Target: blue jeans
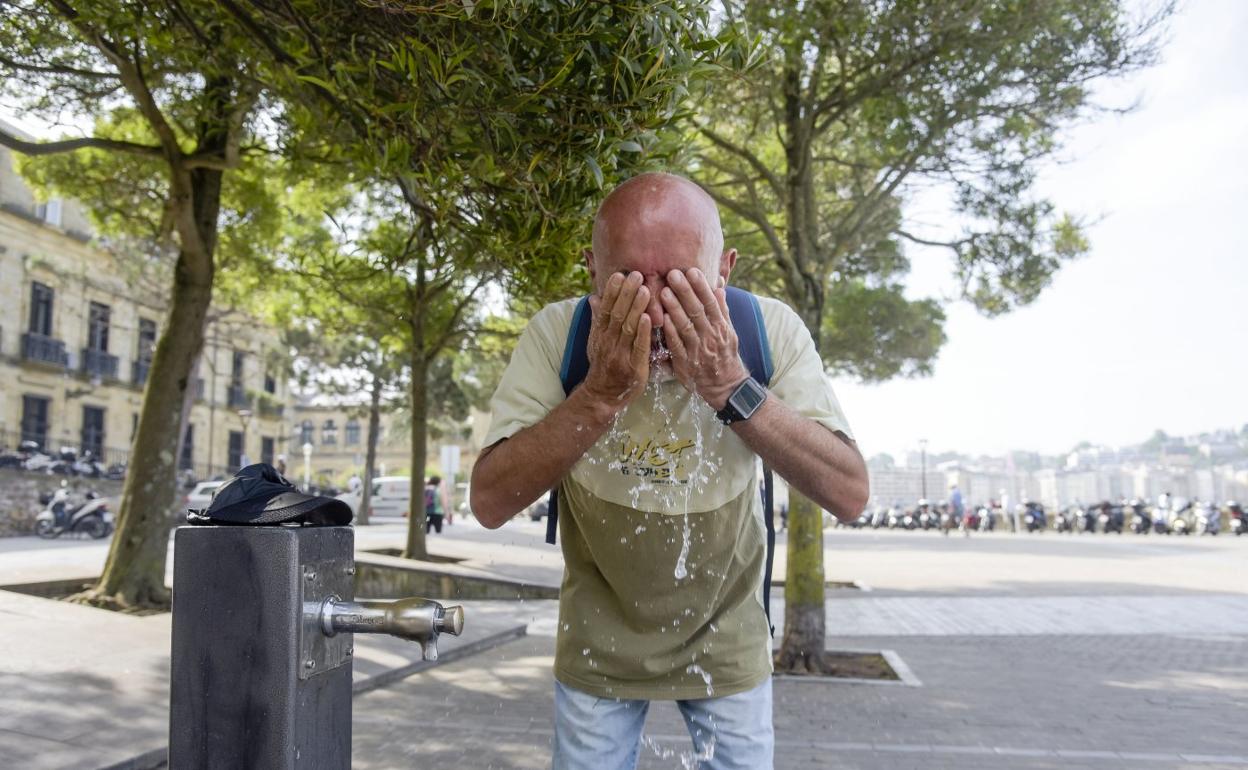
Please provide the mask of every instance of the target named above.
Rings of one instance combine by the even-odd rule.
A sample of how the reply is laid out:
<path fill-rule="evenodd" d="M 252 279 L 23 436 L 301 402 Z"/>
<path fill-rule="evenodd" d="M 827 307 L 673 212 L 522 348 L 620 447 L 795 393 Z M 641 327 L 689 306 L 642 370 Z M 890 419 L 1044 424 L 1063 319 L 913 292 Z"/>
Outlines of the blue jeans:
<path fill-rule="evenodd" d="M 571 688 L 555 681 L 555 728 L 552 770 L 634 770 L 641 748 L 642 731 L 650 701 L 600 698 Z M 701 770 L 770 770 L 773 766 L 772 684 L 770 678 L 753 690 L 729 696 L 675 701 L 691 735 L 696 764 L 686 765 Z"/>

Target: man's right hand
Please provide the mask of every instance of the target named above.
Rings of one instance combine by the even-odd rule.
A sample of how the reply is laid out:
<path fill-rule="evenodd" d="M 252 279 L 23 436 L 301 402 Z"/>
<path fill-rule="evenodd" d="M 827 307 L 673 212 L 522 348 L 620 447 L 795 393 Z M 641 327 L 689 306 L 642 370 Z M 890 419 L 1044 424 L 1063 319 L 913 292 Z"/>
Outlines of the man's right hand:
<path fill-rule="evenodd" d="M 587 346 L 587 353 L 590 365 L 582 387 L 594 400 L 618 412 L 643 391 L 649 375 L 651 338 L 651 319 L 645 312 L 649 299 L 649 290 L 644 286 L 641 273 L 634 271 L 626 277 L 618 273 L 611 276 L 601 297 L 593 294 L 589 299 L 593 320 Z"/>

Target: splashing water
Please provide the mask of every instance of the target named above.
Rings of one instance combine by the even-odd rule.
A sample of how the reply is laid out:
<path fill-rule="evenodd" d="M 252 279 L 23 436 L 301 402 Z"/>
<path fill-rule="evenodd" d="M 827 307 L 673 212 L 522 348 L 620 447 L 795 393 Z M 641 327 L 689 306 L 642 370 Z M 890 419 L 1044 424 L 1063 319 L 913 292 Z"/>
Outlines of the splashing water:
<path fill-rule="evenodd" d="M 703 669 L 695 663 L 686 667 L 686 673 L 700 675 L 706 686 L 707 697 L 712 697 L 714 694 L 714 689 L 712 685 L 712 678 L 711 674 Z"/>
<path fill-rule="evenodd" d="M 708 739 L 701 751 L 682 751 L 678 754 L 676 750 L 662 745 L 655 739 L 643 734 L 641 738 L 642 745 L 653 752 L 655 756 L 662 760 L 667 760 L 678 756 L 683 770 L 697 770 L 699 764 L 712 761 L 715 753 L 715 739 L 713 735 Z"/>

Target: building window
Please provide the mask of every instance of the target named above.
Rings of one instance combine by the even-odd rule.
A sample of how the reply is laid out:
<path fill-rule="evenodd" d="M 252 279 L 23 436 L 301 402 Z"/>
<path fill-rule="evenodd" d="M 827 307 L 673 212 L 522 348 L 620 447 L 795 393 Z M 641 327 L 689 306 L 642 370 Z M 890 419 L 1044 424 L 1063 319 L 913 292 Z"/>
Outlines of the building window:
<path fill-rule="evenodd" d="M 31 441 L 36 443 L 40 449 L 45 449 L 49 427 L 48 419 L 50 399 L 38 396 L 24 395 L 21 425 L 21 442 Z"/>
<path fill-rule="evenodd" d="M 92 301 L 89 305 L 88 350 L 104 353 L 108 352 L 111 310 L 109 306 Z"/>
<path fill-rule="evenodd" d="M 308 444 L 313 442 L 314 436 L 314 423 L 310 420 L 304 420 L 301 425 L 300 440 L 300 444 Z"/>
<path fill-rule="evenodd" d="M 153 357 L 157 337 L 156 330 L 156 322 L 149 319 L 141 318 L 139 321 L 139 332 L 137 358 L 140 360 L 150 361 Z"/>
<path fill-rule="evenodd" d="M 358 420 L 352 418 L 345 424 L 345 432 L 344 443 L 347 445 L 358 445 L 360 442 L 360 426 Z"/>
<path fill-rule="evenodd" d="M 62 201 L 59 199 L 51 199 L 45 203 L 37 203 L 35 207 L 35 213 L 37 217 L 46 223 L 59 227 L 62 223 Z"/>
<path fill-rule="evenodd" d="M 244 372 L 245 352 L 237 350 L 233 351 L 230 383 L 227 393 L 227 404 L 231 407 L 245 407 L 249 406 L 244 387 Z"/>
<path fill-rule="evenodd" d="M 185 427 L 185 433 L 180 454 L 179 463 L 179 469 L 188 470 L 193 468 L 194 442 L 194 424 L 188 423 Z"/>
<path fill-rule="evenodd" d="M 103 455 L 105 431 L 105 409 L 97 407 L 84 406 L 81 436 L 81 450 L 84 455 L 89 451 L 96 460 L 101 459 Z"/>
<path fill-rule="evenodd" d="M 322 430 L 322 443 L 325 445 L 337 444 L 337 427 L 332 419 L 327 419 L 323 425 Z"/>
<path fill-rule="evenodd" d="M 264 379 L 264 391 L 269 394 L 276 394 L 276 381 L 272 374 L 266 371 Z"/>
<path fill-rule="evenodd" d="M 156 323 L 150 319 L 139 319 L 138 342 L 134 365 L 133 382 L 137 385 L 141 386 L 145 384 L 151 366 L 156 342 Z"/>
<path fill-rule="evenodd" d="M 40 283 L 32 282 L 31 304 L 28 331 L 33 334 L 51 336 L 52 330 L 53 289 Z"/>
<path fill-rule="evenodd" d="M 261 447 L 261 455 L 260 462 L 271 465 L 274 463 L 275 446 L 274 437 L 262 436 Z"/>
<path fill-rule="evenodd" d="M 234 474 L 242 467 L 243 447 L 243 433 L 230 430 L 228 440 L 227 473 Z"/>

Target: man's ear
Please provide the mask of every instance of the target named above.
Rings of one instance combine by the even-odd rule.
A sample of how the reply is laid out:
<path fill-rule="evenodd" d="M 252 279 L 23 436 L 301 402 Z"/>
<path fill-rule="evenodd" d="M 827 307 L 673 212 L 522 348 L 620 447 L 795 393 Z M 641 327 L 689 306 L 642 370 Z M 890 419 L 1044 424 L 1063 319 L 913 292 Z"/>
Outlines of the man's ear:
<path fill-rule="evenodd" d="M 592 249 L 585 249 L 583 252 L 584 259 L 591 278 L 591 283 L 596 283 L 596 272 L 595 261 Z"/>
<path fill-rule="evenodd" d="M 726 251 L 722 254 L 719 264 L 718 274 L 722 282 L 721 286 L 726 286 L 731 272 L 735 265 L 737 257 L 737 250 L 734 248 Z"/>

